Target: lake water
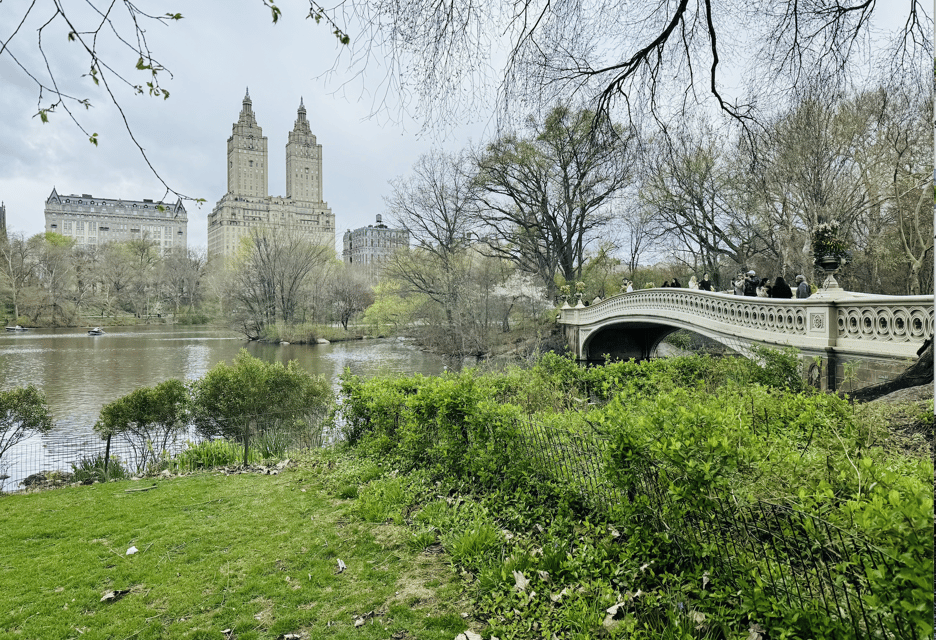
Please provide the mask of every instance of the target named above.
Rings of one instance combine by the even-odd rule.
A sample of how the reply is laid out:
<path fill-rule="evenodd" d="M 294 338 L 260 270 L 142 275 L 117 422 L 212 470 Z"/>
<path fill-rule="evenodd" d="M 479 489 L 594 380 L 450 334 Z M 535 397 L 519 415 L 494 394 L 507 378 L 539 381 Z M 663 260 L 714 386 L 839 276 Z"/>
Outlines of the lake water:
<path fill-rule="evenodd" d="M 200 326 L 153 325 L 149 326 L 105 328 L 105 336 L 89 336 L 84 329 L 34 329 L 0 334 L 0 390 L 34 384 L 44 392 L 53 415 L 55 430 L 41 438 L 41 446 L 48 450 L 80 438 L 96 445 L 100 442 L 92 430 L 101 408 L 106 404 L 141 387 L 154 385 L 171 378 L 191 380 L 201 377 L 213 366 L 222 361 L 231 362 L 242 349 L 265 361 L 285 363 L 294 359 L 306 370 L 326 377 L 336 384 L 345 367 L 357 375 L 370 376 L 380 373 L 421 373 L 432 376 L 444 370 L 444 359 L 421 351 L 408 342 L 397 340 L 368 340 L 319 345 L 272 345 L 249 342 L 236 332 Z M 38 438 L 33 439 L 6 453 L 0 461 L 19 468 L 4 471 L 11 476 L 7 488 L 26 473 L 16 457 L 24 458 L 26 450 L 40 445 Z"/>

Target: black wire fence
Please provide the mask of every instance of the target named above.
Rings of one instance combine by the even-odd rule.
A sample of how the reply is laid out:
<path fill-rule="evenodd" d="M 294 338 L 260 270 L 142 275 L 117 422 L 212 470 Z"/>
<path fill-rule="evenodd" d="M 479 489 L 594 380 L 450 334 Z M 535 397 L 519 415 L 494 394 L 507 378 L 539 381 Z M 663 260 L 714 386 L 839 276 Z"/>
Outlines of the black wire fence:
<path fill-rule="evenodd" d="M 118 465 L 129 474 L 144 473 L 158 459 L 174 456 L 208 439 L 198 434 L 192 430 L 169 439 L 158 451 L 151 443 L 142 442 L 129 435 L 116 434 L 106 441 L 94 433 L 86 434 L 71 434 L 55 433 L 43 436 L 33 436 L 11 447 L 0 460 L 0 491 L 11 493 L 52 485 L 66 484 L 74 481 L 75 469 L 89 466 L 107 459 L 110 465 Z"/>
<path fill-rule="evenodd" d="M 0 492 L 12 493 L 63 485 L 97 476 L 116 477 L 127 475 L 142 475 L 159 471 L 188 450 L 210 441 L 222 446 L 233 465 L 242 462 L 243 439 L 236 442 L 202 434 L 192 426 L 181 430 L 140 429 L 117 433 L 104 440 L 93 431 L 78 434 L 57 432 L 32 436 L 12 446 L 0 459 Z M 252 456 L 264 459 L 279 457 L 286 453 L 320 448 L 336 441 L 339 432 L 325 421 L 322 407 L 312 407 L 298 419 L 294 412 L 239 416 L 238 420 L 254 424 L 247 428 Z M 207 452 L 200 459 L 210 465 L 212 459 L 226 459 Z"/>
<path fill-rule="evenodd" d="M 598 433 L 575 434 L 530 421 L 515 424 L 524 452 L 543 474 L 572 488 L 591 506 L 602 511 L 612 505 L 639 499 L 646 501 L 646 512 L 669 537 L 684 556 L 712 567 L 712 581 L 717 580 L 747 594 L 757 592 L 789 609 L 817 613 L 843 636 L 861 639 L 901 639 L 924 640 L 893 593 L 876 593 L 872 585 L 893 584 L 903 565 L 867 541 L 813 514 L 769 502 L 739 504 L 721 497 L 712 497 L 709 509 L 681 515 L 679 525 L 664 522 L 664 515 L 675 505 L 661 479 L 660 469 L 648 462 L 630 476 L 636 479 L 635 485 L 621 488 L 613 483 L 602 466 L 609 439 Z"/>

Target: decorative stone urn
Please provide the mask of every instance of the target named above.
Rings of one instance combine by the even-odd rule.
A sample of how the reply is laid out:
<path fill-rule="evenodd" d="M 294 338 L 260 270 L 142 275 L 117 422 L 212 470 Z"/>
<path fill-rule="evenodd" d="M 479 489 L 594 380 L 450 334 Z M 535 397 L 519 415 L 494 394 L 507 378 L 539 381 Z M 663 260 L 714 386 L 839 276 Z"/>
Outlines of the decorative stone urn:
<path fill-rule="evenodd" d="M 834 277 L 835 272 L 840 268 L 840 259 L 833 255 L 821 255 L 815 259 L 815 265 L 823 271 L 826 276 L 822 285 L 822 289 L 827 290 L 840 290 L 840 286 Z"/>

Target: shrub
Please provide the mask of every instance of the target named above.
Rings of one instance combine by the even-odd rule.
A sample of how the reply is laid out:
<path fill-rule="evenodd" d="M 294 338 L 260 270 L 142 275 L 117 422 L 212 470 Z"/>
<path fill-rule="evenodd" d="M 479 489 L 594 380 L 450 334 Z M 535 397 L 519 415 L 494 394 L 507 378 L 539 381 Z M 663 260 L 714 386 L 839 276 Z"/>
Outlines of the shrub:
<path fill-rule="evenodd" d="M 187 448 L 172 458 L 169 465 L 177 471 L 192 471 L 201 469 L 236 465 L 242 460 L 243 452 L 238 444 L 222 439 L 216 440 L 207 440 Z M 259 463 L 263 459 L 258 449 L 252 447 L 248 453 L 248 463 Z"/>
<path fill-rule="evenodd" d="M 172 378 L 153 387 L 140 388 L 104 406 L 94 429 L 103 439 L 118 434 L 123 435 L 134 452 L 134 460 L 138 473 L 157 466 L 166 458 L 169 446 L 187 426 L 190 402 L 188 389 L 183 382 Z"/>
<path fill-rule="evenodd" d="M 105 457 L 103 453 L 98 455 L 83 458 L 76 463 L 72 463 L 73 478 L 76 483 L 89 484 L 96 482 L 105 482 L 112 479 L 124 479 L 130 476 L 125 468 L 115 456 L 110 456 L 105 474 Z"/>
<path fill-rule="evenodd" d="M 53 425 L 52 418 L 42 392 L 33 385 L 17 388 L 5 391 L 0 390 L 0 459 L 12 447 L 31 435 L 38 433 L 46 433 L 52 429 Z"/>
<path fill-rule="evenodd" d="M 219 363 L 193 385 L 193 418 L 196 427 L 202 435 L 223 437 L 243 442 L 243 465 L 247 464 L 251 438 L 276 429 L 292 429 L 301 424 L 322 423 L 331 394 L 330 386 L 324 378 L 305 372 L 294 360 L 285 366 L 280 363 L 265 363 L 242 350 L 232 365 Z"/>

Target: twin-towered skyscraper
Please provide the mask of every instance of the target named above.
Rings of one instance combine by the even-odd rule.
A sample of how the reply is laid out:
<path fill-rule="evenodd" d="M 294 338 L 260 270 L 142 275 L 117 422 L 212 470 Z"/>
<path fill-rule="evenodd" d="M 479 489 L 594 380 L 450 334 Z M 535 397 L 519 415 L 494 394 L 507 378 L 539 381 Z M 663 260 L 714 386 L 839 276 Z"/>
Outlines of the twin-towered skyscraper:
<path fill-rule="evenodd" d="M 256 120 L 248 90 L 244 98 L 242 108 L 227 145 L 227 192 L 218 202 L 208 217 L 208 251 L 210 256 L 222 257 L 226 263 L 236 252 L 241 238 L 249 234 L 251 229 L 263 227 L 280 227 L 303 234 L 314 244 L 335 247 L 335 217 L 323 199 L 322 180 L 322 149 L 312 132 L 301 99 L 293 129 L 289 134 L 286 150 L 286 196 L 268 196 L 268 157 L 267 140 Z"/>

